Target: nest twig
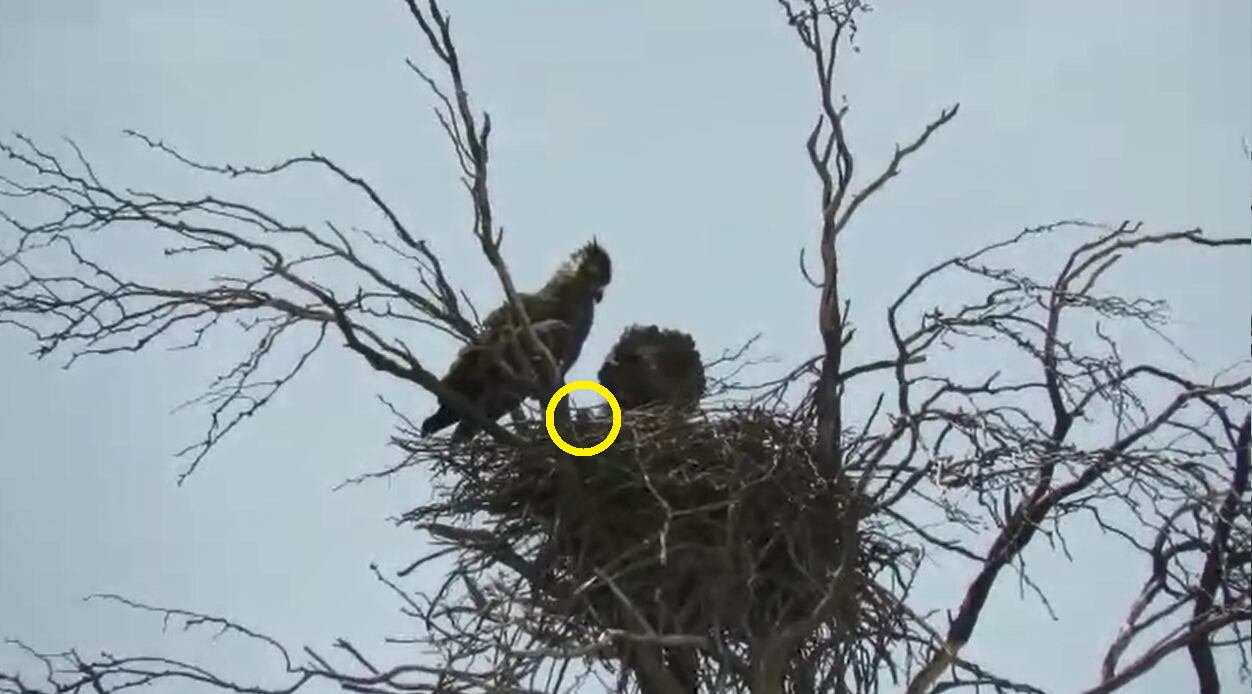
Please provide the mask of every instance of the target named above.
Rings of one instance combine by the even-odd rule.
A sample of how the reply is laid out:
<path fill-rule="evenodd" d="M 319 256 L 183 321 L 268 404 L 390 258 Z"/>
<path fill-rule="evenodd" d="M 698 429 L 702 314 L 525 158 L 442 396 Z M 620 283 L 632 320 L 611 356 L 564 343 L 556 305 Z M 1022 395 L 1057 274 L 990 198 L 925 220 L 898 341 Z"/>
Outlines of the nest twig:
<path fill-rule="evenodd" d="M 519 450 L 482 437 L 464 445 L 404 435 L 396 439 L 405 450 L 433 465 L 438 488 L 437 502 L 409 511 L 404 520 L 428 528 L 475 527 L 473 553 L 500 557 L 500 549 L 527 563 L 533 602 L 563 628 L 541 640 L 589 642 L 607 633 L 698 634 L 726 648 L 745 647 L 755 638 L 816 614 L 820 605 L 829 606 L 832 580 L 847 555 L 857 579 L 840 584 L 852 587 L 847 595 L 835 595 L 822 619 L 848 632 L 875 638 L 899 632 L 900 610 L 871 587 L 875 576 L 909 564 L 910 550 L 883 535 L 864 519 L 867 501 L 818 475 L 812 428 L 796 422 L 792 414 L 734 404 L 684 418 L 665 412 L 627 413 L 618 440 L 595 458 L 565 455 L 549 440 L 541 422 L 523 421 L 514 428 L 529 445 Z M 583 409 L 574 420 L 571 444 L 591 446 L 608 434 L 609 423 L 602 413 Z M 842 528 L 858 528 L 850 538 Z"/>

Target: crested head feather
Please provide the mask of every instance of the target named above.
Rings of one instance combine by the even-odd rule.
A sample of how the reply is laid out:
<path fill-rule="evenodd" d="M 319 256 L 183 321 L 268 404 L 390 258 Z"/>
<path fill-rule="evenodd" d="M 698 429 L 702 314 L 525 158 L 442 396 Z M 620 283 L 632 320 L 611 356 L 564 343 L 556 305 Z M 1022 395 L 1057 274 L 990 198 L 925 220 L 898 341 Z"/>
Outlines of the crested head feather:
<path fill-rule="evenodd" d="M 575 251 L 559 266 L 545 286 L 543 290 L 551 290 L 572 285 L 583 285 L 592 290 L 602 289 L 610 283 L 612 272 L 611 258 L 594 237 L 591 241 Z"/>

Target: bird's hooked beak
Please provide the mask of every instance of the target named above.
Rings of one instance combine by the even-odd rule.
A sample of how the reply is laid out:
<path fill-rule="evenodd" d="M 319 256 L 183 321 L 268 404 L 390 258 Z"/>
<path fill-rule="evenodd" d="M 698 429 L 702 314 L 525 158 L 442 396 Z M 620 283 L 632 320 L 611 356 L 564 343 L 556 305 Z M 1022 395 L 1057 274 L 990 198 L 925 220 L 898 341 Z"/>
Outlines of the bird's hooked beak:
<path fill-rule="evenodd" d="M 604 292 L 603 288 L 597 288 L 593 290 L 592 295 L 594 300 L 597 304 L 601 302 L 603 297 Z"/>

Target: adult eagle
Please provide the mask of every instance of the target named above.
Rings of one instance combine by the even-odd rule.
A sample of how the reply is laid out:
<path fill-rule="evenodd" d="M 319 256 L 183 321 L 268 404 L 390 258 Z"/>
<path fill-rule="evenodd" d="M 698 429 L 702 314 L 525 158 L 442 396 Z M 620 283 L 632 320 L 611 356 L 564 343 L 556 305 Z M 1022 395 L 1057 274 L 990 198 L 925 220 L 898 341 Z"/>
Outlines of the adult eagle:
<path fill-rule="evenodd" d="M 611 280 L 611 261 L 606 251 L 594 240 L 571 254 L 539 291 L 517 295 L 537 335 L 556 361 L 559 375 L 563 377 L 578 358 L 593 323 L 595 306 L 602 300 L 604 290 Z M 490 419 L 497 419 L 519 405 L 527 395 L 525 386 L 511 376 L 526 371 L 521 355 L 529 353 L 511 306 L 506 302 L 486 316 L 479 338 L 461 349 L 442 381 L 443 385 L 473 401 Z M 424 421 L 421 428 L 424 437 L 456 423 L 453 440 L 469 440 L 480 428 L 448 403 L 440 402 L 438 410 Z"/>
<path fill-rule="evenodd" d="M 703 364 L 693 338 L 682 331 L 660 328 L 654 325 L 632 325 L 623 332 L 598 372 L 599 382 L 612 392 L 623 410 L 633 410 L 652 407 L 663 407 L 682 410 L 694 407 L 705 393 L 706 381 Z"/>

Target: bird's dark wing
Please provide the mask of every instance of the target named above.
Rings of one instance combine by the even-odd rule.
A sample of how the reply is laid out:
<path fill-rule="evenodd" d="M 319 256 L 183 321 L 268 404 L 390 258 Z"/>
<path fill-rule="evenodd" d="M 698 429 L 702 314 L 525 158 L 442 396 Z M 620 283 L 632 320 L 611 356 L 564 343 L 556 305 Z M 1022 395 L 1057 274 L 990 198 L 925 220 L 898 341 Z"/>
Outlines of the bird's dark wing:
<path fill-rule="evenodd" d="M 532 324 L 545 320 L 556 318 L 555 298 L 541 294 L 535 294 L 519 293 L 518 297 Z M 515 316 L 511 305 L 507 301 L 487 315 L 483 321 L 484 333 L 489 335 L 502 333 L 511 330 L 516 324 Z"/>
<path fill-rule="evenodd" d="M 448 372 L 441 380 L 442 385 L 476 403 L 481 399 L 486 386 L 486 365 L 491 359 L 490 348 L 482 345 L 468 345 L 459 352 Z M 423 421 L 421 429 L 423 436 L 427 436 L 443 429 L 463 419 L 461 413 L 450 405 L 441 401 L 437 410 Z"/>
<path fill-rule="evenodd" d="M 517 381 L 526 371 L 525 356 L 531 354 L 518 328 L 509 328 L 490 335 L 491 343 L 464 348 L 443 380 L 444 385 L 470 399 L 489 419 L 496 420 L 522 403 L 528 390 L 526 383 Z M 442 402 L 439 409 L 424 422 L 422 428 L 423 435 L 428 435 L 455 423 L 459 424 L 453 435 L 454 440 L 468 440 L 480 429 L 477 424 L 462 417 L 457 410 Z M 531 324 L 536 335 L 550 352 L 560 368 L 569 327 L 561 321 L 547 320 Z M 537 368 L 538 355 L 531 355 L 532 367 Z"/>

